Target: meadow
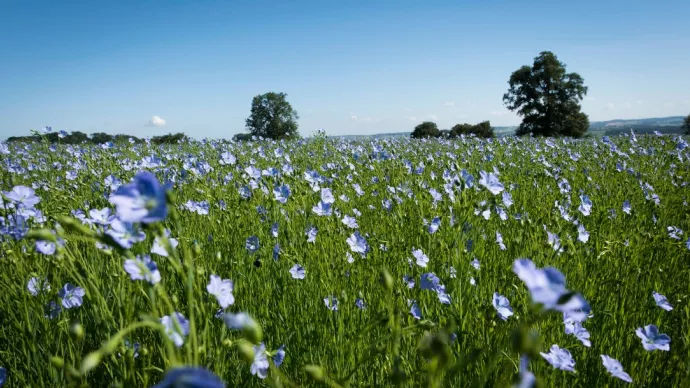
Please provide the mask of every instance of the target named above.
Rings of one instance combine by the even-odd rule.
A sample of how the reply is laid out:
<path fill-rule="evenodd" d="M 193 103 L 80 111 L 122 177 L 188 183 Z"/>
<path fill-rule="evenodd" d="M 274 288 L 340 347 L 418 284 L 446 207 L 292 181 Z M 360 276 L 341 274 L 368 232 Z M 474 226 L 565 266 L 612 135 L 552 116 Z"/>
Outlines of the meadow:
<path fill-rule="evenodd" d="M 685 137 L 627 134 L 615 137 L 583 140 L 520 138 L 433 140 L 386 139 L 340 140 L 318 135 L 298 141 L 233 142 L 212 140 L 157 146 L 150 144 L 59 145 L 46 142 L 0 144 L 2 204 L 0 226 L 0 380 L 8 387 L 114 386 L 129 387 L 170 386 L 187 378 L 187 386 L 246 386 L 511 386 L 584 387 L 673 387 L 690 385 L 690 151 Z"/>

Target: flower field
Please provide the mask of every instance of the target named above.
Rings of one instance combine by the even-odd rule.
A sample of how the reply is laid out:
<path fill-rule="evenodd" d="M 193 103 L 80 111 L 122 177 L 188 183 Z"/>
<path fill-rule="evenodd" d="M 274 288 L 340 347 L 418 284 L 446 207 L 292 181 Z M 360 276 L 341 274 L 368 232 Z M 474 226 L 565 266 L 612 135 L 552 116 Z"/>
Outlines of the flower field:
<path fill-rule="evenodd" d="M 2 204 L 0 212 L 0 383 L 10 387 L 113 386 L 126 387 L 315 386 L 497 386 L 592 387 L 622 386 L 673 387 L 690 385 L 690 150 L 686 137 L 632 134 L 619 137 L 583 140 L 516 138 L 413 141 L 408 139 L 340 140 L 319 136 L 291 142 L 196 141 L 160 146 L 147 143 L 76 146 L 44 143 L 0 144 Z"/>

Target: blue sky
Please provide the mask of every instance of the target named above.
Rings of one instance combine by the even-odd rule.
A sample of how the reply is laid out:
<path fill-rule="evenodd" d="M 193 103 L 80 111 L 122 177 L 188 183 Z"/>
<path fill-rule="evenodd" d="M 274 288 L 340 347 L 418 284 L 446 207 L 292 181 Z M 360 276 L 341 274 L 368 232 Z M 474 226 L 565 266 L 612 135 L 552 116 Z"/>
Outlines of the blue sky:
<path fill-rule="evenodd" d="M 582 107 L 591 121 L 690 114 L 690 29 L 690 1 L 463 1 L 255 1 L 7 1 L 0 3 L 0 138 L 26 134 L 45 125 L 70 131 L 121 133 L 145 136 L 181 131 L 196 137 L 228 137 L 243 131 L 252 97 L 268 91 L 285 92 L 300 116 L 300 133 L 307 136 L 322 127 L 331 135 L 410 131 L 420 121 L 433 120 L 445 129 L 457 123 L 490 120 L 493 125 L 517 125 L 520 118 L 505 110 L 501 99 L 511 72 L 530 62 L 542 50 L 552 50 L 571 70 L 580 73 L 591 90 Z M 161 126 L 150 125 L 154 115 L 166 122 Z"/>

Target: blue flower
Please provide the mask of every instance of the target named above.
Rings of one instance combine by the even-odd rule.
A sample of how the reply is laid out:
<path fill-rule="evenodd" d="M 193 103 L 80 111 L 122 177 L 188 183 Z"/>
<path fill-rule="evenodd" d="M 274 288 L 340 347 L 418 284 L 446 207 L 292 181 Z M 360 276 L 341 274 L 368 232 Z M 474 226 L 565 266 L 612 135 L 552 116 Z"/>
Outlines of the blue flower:
<path fill-rule="evenodd" d="M 330 296 L 323 299 L 323 300 L 327 308 L 332 311 L 338 311 L 338 299 L 332 296 Z"/>
<path fill-rule="evenodd" d="M 566 349 L 562 349 L 557 345 L 553 344 L 551 347 L 549 353 L 545 353 L 541 352 L 540 353 L 554 368 L 566 371 L 575 372 L 575 362 L 570 352 Z"/>
<path fill-rule="evenodd" d="M 643 328 L 638 328 L 636 331 L 636 335 L 642 340 L 642 344 L 645 350 L 650 351 L 657 350 L 670 351 L 670 345 L 671 340 L 669 336 L 665 334 L 659 334 L 657 326 L 653 325 L 648 325 Z"/>
<path fill-rule="evenodd" d="M 631 205 L 629 201 L 627 200 L 625 200 L 622 207 L 622 211 L 627 214 L 629 215 L 631 212 Z"/>
<path fill-rule="evenodd" d="M 157 254 L 161 256 L 168 257 L 169 253 L 164 246 L 162 240 L 161 236 L 156 236 L 152 247 L 151 252 Z M 176 248 L 179 244 L 178 240 L 174 238 L 170 238 L 170 231 L 166 229 L 164 231 L 165 236 L 168 240 L 169 243 L 172 248 Z"/>
<path fill-rule="evenodd" d="M 224 382 L 216 375 L 207 369 L 199 367 L 177 367 L 166 372 L 163 380 L 151 388 L 176 388 L 180 387 L 191 388 L 225 388 L 226 386 Z"/>
<path fill-rule="evenodd" d="M 288 185 L 280 185 L 282 186 L 277 186 L 273 189 L 274 199 L 283 204 L 285 204 L 287 201 L 291 193 L 290 189 Z"/>
<path fill-rule="evenodd" d="M 134 178 L 133 182 L 118 188 L 114 194 L 110 197 L 110 202 L 114 204 L 117 208 L 117 212 L 120 220 L 127 222 L 137 222 L 150 223 L 164 220 L 167 215 L 167 209 L 165 189 L 159 183 L 154 174 L 146 171 L 140 171 Z"/>
<path fill-rule="evenodd" d="M 632 379 L 629 374 L 625 372 L 621 364 L 618 360 L 614 359 L 607 355 L 601 355 L 602 360 L 603 364 L 606 369 L 612 376 L 620 379 L 628 383 L 632 383 Z"/>
<path fill-rule="evenodd" d="M 506 208 L 510 208 L 512 206 L 513 202 L 512 195 L 507 191 L 503 191 L 502 196 L 502 201 Z"/>
<path fill-rule="evenodd" d="M 262 343 L 258 346 L 253 346 L 254 354 L 254 359 L 250 367 L 250 371 L 252 375 L 255 375 L 261 379 L 265 379 L 267 377 L 268 371 L 270 365 L 268 360 L 264 343 Z"/>
<path fill-rule="evenodd" d="M 36 250 L 41 253 L 47 255 L 53 255 L 55 252 L 57 247 L 55 243 L 49 241 L 37 240 L 35 243 Z"/>
<path fill-rule="evenodd" d="M 259 240 L 257 236 L 251 236 L 249 237 L 248 237 L 245 243 L 246 248 L 250 253 L 254 253 L 258 250 L 260 246 L 259 244 Z"/>
<path fill-rule="evenodd" d="M 361 254 L 362 256 L 366 256 L 366 254 L 370 249 L 368 244 L 366 240 L 360 235 L 359 231 L 354 232 L 346 241 L 348 244 L 352 252 Z"/>
<path fill-rule="evenodd" d="M 654 291 L 653 294 L 652 294 L 656 304 L 661 308 L 667 311 L 669 311 L 673 310 L 673 308 L 670 304 L 665 296 L 658 293 Z"/>
<path fill-rule="evenodd" d="M 233 293 L 234 283 L 229 279 L 221 279 L 220 276 L 214 275 L 210 275 L 210 281 L 207 287 L 207 291 L 216 298 L 220 306 L 224 309 L 233 304 L 235 299 Z"/>
<path fill-rule="evenodd" d="M 584 216 L 588 216 L 591 214 L 592 204 L 591 200 L 590 199 L 587 195 L 580 195 L 581 204 L 578 208 L 578 209 Z"/>
<path fill-rule="evenodd" d="M 573 314 L 579 322 L 586 317 L 589 305 L 580 294 L 574 294 L 569 292 L 565 286 L 565 277 L 560 271 L 550 267 L 542 269 L 538 269 L 531 260 L 525 259 L 519 259 L 514 262 L 513 269 L 517 276 L 524 282 L 531 294 L 534 303 L 542 304 L 548 310 L 555 310 L 566 313 L 567 312 Z M 561 299 L 567 296 L 567 300 Z"/>
<path fill-rule="evenodd" d="M 322 188 L 321 191 L 321 202 L 328 204 L 333 204 L 335 201 L 335 199 L 330 188 Z"/>
<path fill-rule="evenodd" d="M 342 220 L 342 223 L 346 225 L 348 227 L 353 229 L 357 229 L 358 228 L 358 224 L 356 218 L 345 215 Z"/>
<path fill-rule="evenodd" d="M 182 314 L 178 312 L 174 312 L 172 316 L 165 316 L 160 319 L 160 323 L 164 326 L 166 334 L 173 342 L 177 347 L 181 347 L 184 343 L 184 339 L 189 333 L 190 328 L 190 324 L 188 320 Z"/>
<path fill-rule="evenodd" d="M 483 186 L 487 189 L 494 195 L 501 193 L 504 189 L 504 185 L 500 182 L 497 176 L 493 173 L 487 173 L 484 171 L 480 171 L 480 177 L 479 184 Z"/>
<path fill-rule="evenodd" d="M 66 309 L 68 309 L 81 306 L 83 303 L 83 298 L 85 295 L 85 291 L 83 288 L 75 286 L 69 283 L 66 283 L 63 288 L 59 291 L 58 295 L 62 300 L 62 306 Z"/>
<path fill-rule="evenodd" d="M 144 232 L 137 229 L 133 223 L 128 222 L 124 222 L 118 219 L 114 219 L 110 224 L 110 228 L 105 233 L 114 239 L 116 243 L 122 247 L 127 249 L 131 248 L 134 244 L 145 240 L 146 236 Z"/>
<path fill-rule="evenodd" d="M 411 304 L 410 310 L 410 314 L 416 319 L 418 320 L 422 319 L 422 315 L 421 310 L 415 301 L 408 301 L 408 304 Z"/>
<path fill-rule="evenodd" d="M 415 284 L 415 280 L 411 277 L 407 275 L 406 274 L 403 278 L 403 280 L 406 284 L 409 289 L 410 289 L 414 288 Z"/>
<path fill-rule="evenodd" d="M 286 353 L 284 349 L 285 345 L 281 345 L 274 354 L 273 359 L 274 364 L 277 368 L 281 366 L 284 360 Z"/>
<path fill-rule="evenodd" d="M 162 279 L 156 263 L 147 255 L 143 256 L 138 256 L 134 259 L 127 259 L 124 263 L 124 269 L 130 276 L 131 280 L 143 280 L 155 285 Z"/>
<path fill-rule="evenodd" d="M 52 288 L 46 279 L 42 279 L 37 277 L 33 277 L 28 281 L 27 287 L 30 293 L 34 296 L 36 296 L 43 291 L 48 291 Z"/>
<path fill-rule="evenodd" d="M 441 220 L 440 217 L 435 217 L 430 224 L 428 228 L 428 232 L 431 234 L 434 234 L 439 228 L 441 224 Z"/>
<path fill-rule="evenodd" d="M 273 223 L 271 229 L 271 234 L 274 238 L 278 238 L 279 232 L 279 227 L 278 223 Z"/>
<path fill-rule="evenodd" d="M 295 264 L 289 271 L 291 274 L 293 279 L 304 279 L 306 275 L 306 273 L 305 268 L 298 264 Z"/>
<path fill-rule="evenodd" d="M 501 319 L 505 321 L 511 316 L 513 315 L 513 309 L 511 308 L 509 300 L 506 297 L 495 292 L 493 295 L 492 303 L 498 314 Z"/>
<path fill-rule="evenodd" d="M 357 298 L 355 302 L 356 307 L 357 307 L 362 310 L 366 309 L 366 306 L 364 300 L 361 298 Z"/>
<path fill-rule="evenodd" d="M 412 252 L 413 257 L 416 259 L 416 264 L 422 268 L 426 268 L 429 261 L 429 257 L 425 255 L 421 249 L 414 249 Z"/>
<path fill-rule="evenodd" d="M 318 230 L 316 227 L 312 226 L 306 231 L 307 241 L 309 243 L 314 243 L 318 232 Z"/>
<path fill-rule="evenodd" d="M 53 319 L 57 317 L 60 313 L 61 311 L 61 307 L 54 301 L 50 301 L 46 307 L 45 305 L 44 313 L 45 311 L 44 317 L 46 318 Z"/>
<path fill-rule="evenodd" d="M 319 216 L 330 216 L 332 213 L 332 206 L 330 203 L 326 203 L 322 201 L 319 202 L 319 203 L 312 208 L 312 211 Z"/>
<path fill-rule="evenodd" d="M 17 208 L 33 208 L 41 199 L 35 195 L 35 191 L 29 187 L 19 185 L 14 187 L 11 191 L 4 193 L 7 198 L 10 199 Z"/>
<path fill-rule="evenodd" d="M 584 243 L 588 242 L 590 234 L 589 233 L 582 224 L 578 224 L 578 236 L 577 240 L 583 243 Z"/>
<path fill-rule="evenodd" d="M 247 313 L 241 312 L 236 314 L 230 313 L 226 313 L 221 316 L 227 327 L 234 330 L 241 330 L 247 327 L 250 327 L 257 324 Z"/>
<path fill-rule="evenodd" d="M 583 345 L 587 347 L 591 347 L 590 337 L 590 333 L 583 327 L 581 322 L 576 321 L 569 316 L 565 316 L 564 319 L 565 329 L 565 333 L 569 335 L 574 335 Z"/>

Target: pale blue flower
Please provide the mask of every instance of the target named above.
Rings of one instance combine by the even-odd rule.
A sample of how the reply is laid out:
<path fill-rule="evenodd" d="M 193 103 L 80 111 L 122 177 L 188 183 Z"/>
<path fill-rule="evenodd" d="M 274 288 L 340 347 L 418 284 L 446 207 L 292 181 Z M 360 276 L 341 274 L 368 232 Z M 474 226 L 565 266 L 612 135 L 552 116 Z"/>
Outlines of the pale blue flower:
<path fill-rule="evenodd" d="M 562 370 L 571 372 L 575 372 L 575 362 L 570 352 L 566 349 L 562 349 L 557 345 L 553 344 L 551 347 L 549 353 L 545 353 L 541 352 L 540 353 L 554 368 Z"/>
<path fill-rule="evenodd" d="M 629 374 L 625 372 L 621 364 L 618 360 L 614 359 L 607 355 L 601 355 L 602 360 L 603 364 L 606 369 L 612 376 L 620 379 L 628 383 L 632 383 L 632 379 Z"/>
<path fill-rule="evenodd" d="M 493 295 L 492 304 L 496 310 L 498 314 L 499 318 L 505 321 L 511 316 L 513 315 L 513 310 L 508 299 L 506 297 L 495 292 Z"/>
<path fill-rule="evenodd" d="M 250 367 L 251 374 L 263 379 L 267 378 L 269 367 L 269 363 L 264 342 L 257 346 L 253 346 L 254 354 L 254 359 Z"/>
<path fill-rule="evenodd" d="M 654 291 L 653 294 L 652 294 L 656 304 L 661 308 L 667 311 L 669 311 L 673 310 L 673 308 L 670 304 L 665 296 L 658 293 Z"/>
<path fill-rule="evenodd" d="M 284 349 L 285 345 L 281 345 L 277 350 L 275 353 L 273 357 L 273 361 L 275 366 L 278 367 L 283 363 L 286 353 Z"/>
<path fill-rule="evenodd" d="M 155 285 L 162 279 L 156 263 L 147 255 L 143 256 L 137 256 L 136 259 L 127 259 L 124 263 L 124 269 L 130 276 L 131 280 L 143 280 Z"/>
<path fill-rule="evenodd" d="M 578 208 L 578 209 L 584 216 L 588 216 L 591 214 L 592 204 L 591 200 L 590 199 L 587 195 L 580 195 L 581 204 Z"/>
<path fill-rule="evenodd" d="M 338 302 L 337 298 L 336 298 L 332 296 L 324 298 L 323 299 L 323 300 L 327 308 L 332 311 L 338 311 Z"/>
<path fill-rule="evenodd" d="M 504 189 L 504 185 L 499 181 L 498 176 L 493 173 L 487 173 L 484 171 L 480 171 L 480 177 L 479 184 L 483 186 L 487 189 L 494 195 L 501 193 Z"/>
<path fill-rule="evenodd" d="M 421 310 L 415 301 L 409 301 L 410 304 L 411 302 L 410 313 L 415 319 L 420 320 L 422 319 L 422 314 Z"/>
<path fill-rule="evenodd" d="M 416 264 L 422 268 L 426 268 L 429 261 L 429 259 L 427 255 L 425 255 L 421 249 L 414 249 L 412 252 L 413 257 L 416 259 Z"/>
<path fill-rule="evenodd" d="M 142 171 L 136 174 L 132 183 L 119 187 L 115 193 L 110 197 L 110 202 L 116 206 L 118 217 L 125 222 L 137 222 L 150 223 L 164 220 L 167 215 L 167 206 L 165 189 L 161 186 L 156 177 L 151 173 L 146 171 Z"/>
<path fill-rule="evenodd" d="M 312 226 L 306 231 L 307 241 L 309 243 L 314 243 L 317 236 L 318 230 L 316 227 Z"/>
<path fill-rule="evenodd" d="M 62 300 L 62 305 L 65 309 L 69 309 L 81 306 L 83 303 L 83 298 L 85 295 L 85 291 L 83 288 L 75 286 L 69 283 L 66 283 L 63 288 L 59 291 L 58 295 Z"/>
<path fill-rule="evenodd" d="M 351 251 L 355 253 L 358 253 L 363 256 L 367 256 L 366 255 L 370 248 L 365 238 L 360 235 L 359 231 L 355 231 L 346 241 L 349 246 Z"/>
<path fill-rule="evenodd" d="M 219 276 L 215 275 L 210 275 L 210 281 L 206 288 L 208 292 L 216 298 L 218 302 L 222 309 L 224 309 L 233 304 L 235 299 L 233 293 L 234 285 L 231 279 L 223 279 Z"/>
<path fill-rule="evenodd" d="M 33 277 L 28 281 L 27 287 L 32 296 L 36 296 L 40 293 L 44 291 L 48 291 L 52 288 L 46 279 L 42 279 L 37 277 Z"/>
<path fill-rule="evenodd" d="M 441 224 L 441 220 L 440 217 L 435 217 L 431 222 L 428 228 L 428 232 L 431 234 L 434 234 L 439 228 Z"/>
<path fill-rule="evenodd" d="M 665 334 L 659 334 L 657 326 L 653 325 L 648 325 L 643 328 L 638 328 L 636 331 L 636 335 L 642 340 L 642 344 L 645 350 L 650 351 L 657 350 L 670 351 L 670 345 L 671 340 L 669 336 Z"/>
<path fill-rule="evenodd" d="M 289 271 L 293 279 L 304 279 L 306 275 L 306 273 L 305 268 L 298 264 L 295 264 Z"/>
<path fill-rule="evenodd" d="M 358 224 L 356 218 L 345 215 L 342 220 L 342 223 L 346 225 L 348 227 L 353 229 L 357 229 L 358 228 Z"/>
<path fill-rule="evenodd" d="M 189 333 L 190 328 L 190 324 L 188 320 L 182 314 L 178 312 L 174 312 L 171 316 L 165 316 L 160 319 L 160 323 L 164 326 L 166 334 L 173 342 L 177 347 L 181 347 L 184 343 L 184 339 Z"/>

